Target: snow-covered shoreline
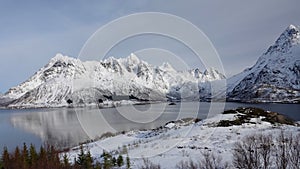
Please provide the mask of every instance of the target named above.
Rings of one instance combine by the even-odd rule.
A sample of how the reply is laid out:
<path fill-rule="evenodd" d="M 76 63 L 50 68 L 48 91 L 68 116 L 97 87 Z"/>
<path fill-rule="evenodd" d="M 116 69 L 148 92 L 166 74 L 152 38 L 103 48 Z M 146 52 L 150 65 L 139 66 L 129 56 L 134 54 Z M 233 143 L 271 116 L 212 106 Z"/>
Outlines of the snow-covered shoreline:
<path fill-rule="evenodd" d="M 0 106 L 0 109 L 34 109 L 53 108 L 83 108 L 81 107 L 90 108 L 109 108 L 122 106 L 131 105 L 149 104 L 164 103 L 172 103 L 174 102 L 162 101 L 145 101 L 129 100 L 111 101 L 107 100 L 100 104 L 93 103 L 89 104 L 74 105 L 64 104 L 59 104 L 55 105 L 51 104 L 41 104 L 35 105 L 37 104 L 20 105 Z M 235 100 L 237 101 L 231 100 L 227 100 L 229 101 L 210 101 L 213 102 L 219 102 L 224 103 L 228 102 L 233 103 L 253 103 L 258 104 L 263 103 L 282 104 L 299 104 L 299 101 L 266 101 L 268 100 L 257 102 L 259 101 L 241 101 Z M 179 102 L 191 102 L 189 101 L 176 101 Z M 208 101 L 203 101 L 206 102 L 210 102 Z M 200 103 L 202 102 L 201 100 Z"/>
<path fill-rule="evenodd" d="M 129 100 L 111 101 L 107 100 L 102 103 L 98 104 L 94 103 L 88 104 L 81 104 L 76 105 L 64 104 L 59 104 L 55 105 L 51 104 L 37 104 L 17 105 L 13 105 L 0 107 L 0 109 L 34 109 L 53 108 L 109 108 L 122 106 L 131 105 L 149 104 L 162 103 L 164 102 L 160 101 L 145 101 Z"/>
<path fill-rule="evenodd" d="M 247 136 L 255 134 L 270 135 L 277 136 L 283 131 L 286 133 L 300 134 L 299 122 L 295 125 L 277 124 L 271 124 L 270 122 L 264 121 L 262 116 L 255 118 L 250 118 L 249 121 L 240 125 L 235 125 L 224 127 L 218 126 L 219 122 L 223 120 L 236 120 L 241 113 L 236 114 L 220 114 L 214 117 L 197 122 L 192 119 L 187 119 L 184 121 L 179 121 L 167 123 L 165 126 L 153 130 L 137 131 L 139 130 L 131 131 L 106 138 L 93 142 L 85 144 L 84 147 L 91 152 L 91 154 L 96 161 L 101 161 L 101 155 L 104 150 L 111 153 L 122 152 L 125 147 L 128 154 L 131 160 L 132 168 L 139 168 L 143 162 L 143 158 L 147 158 L 155 164 L 159 164 L 163 168 L 173 168 L 182 161 L 187 161 L 192 160 L 196 162 L 201 159 L 203 151 L 210 151 L 221 157 L 223 162 L 231 164 L 232 158 L 232 149 L 234 144 L 238 141 Z M 71 163 L 79 152 L 79 147 L 74 147 L 67 153 Z"/>

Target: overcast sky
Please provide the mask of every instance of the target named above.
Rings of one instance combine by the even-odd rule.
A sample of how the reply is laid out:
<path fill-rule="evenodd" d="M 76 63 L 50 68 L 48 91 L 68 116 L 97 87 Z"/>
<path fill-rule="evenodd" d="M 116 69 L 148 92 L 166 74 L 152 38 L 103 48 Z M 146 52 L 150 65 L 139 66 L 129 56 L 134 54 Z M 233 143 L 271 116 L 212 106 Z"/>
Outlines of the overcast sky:
<path fill-rule="evenodd" d="M 77 57 L 82 47 L 90 36 L 102 26 L 113 20 L 126 15 L 141 12 L 160 12 L 169 13 L 184 18 L 192 23 L 205 33 L 214 45 L 220 56 L 226 72 L 227 77 L 233 75 L 254 64 L 259 56 L 268 48 L 284 30 L 289 24 L 300 25 L 300 0 L 253 0 L 249 1 L 233 0 L 220 1 L 212 0 L 203 1 L 197 0 L 192 1 L 184 0 L 109 0 L 105 1 L 93 0 L 87 1 L 81 0 L 51 1 L 34 1 L 0 0 L 0 55 L 1 59 L 0 66 L 0 92 L 6 92 L 10 87 L 15 86 L 27 79 L 43 66 L 57 53 L 62 53 L 69 56 Z M 193 68 L 198 67 L 198 62 L 194 62 L 192 57 L 190 57 L 188 52 L 181 52 L 175 43 L 169 46 L 158 46 L 150 40 L 143 44 L 140 38 L 132 39 L 142 45 L 138 48 L 130 48 L 122 47 L 114 49 L 110 54 L 119 57 L 125 57 L 130 53 L 143 48 L 155 48 L 159 47 L 168 49 L 162 51 L 166 54 L 175 51 L 175 54 L 189 60 L 189 67 Z M 167 39 L 162 38 L 154 41 L 160 44 L 166 44 Z M 158 37 L 152 37 L 153 40 Z"/>

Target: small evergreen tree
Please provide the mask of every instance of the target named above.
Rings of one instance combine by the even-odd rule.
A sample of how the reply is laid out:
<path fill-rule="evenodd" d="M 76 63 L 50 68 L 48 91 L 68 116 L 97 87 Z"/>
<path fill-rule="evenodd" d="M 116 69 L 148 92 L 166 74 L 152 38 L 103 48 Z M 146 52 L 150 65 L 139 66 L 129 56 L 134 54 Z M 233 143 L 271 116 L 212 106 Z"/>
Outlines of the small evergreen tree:
<path fill-rule="evenodd" d="M 93 169 L 93 160 L 90 152 L 89 150 L 85 156 L 85 160 L 84 167 L 86 169 Z"/>
<path fill-rule="evenodd" d="M 26 143 L 23 143 L 23 148 L 21 157 L 22 157 L 23 164 L 23 168 L 26 169 L 29 167 L 29 158 L 28 151 Z"/>
<path fill-rule="evenodd" d="M 50 146 L 50 149 L 48 154 L 50 154 L 49 163 L 50 161 L 49 168 L 60 168 L 61 166 L 61 162 L 60 160 L 58 151 L 56 150 L 54 146 Z"/>
<path fill-rule="evenodd" d="M 103 152 L 101 156 L 103 159 L 103 167 L 104 169 L 108 169 L 112 167 L 113 165 L 113 159 L 112 155 L 104 151 Z"/>
<path fill-rule="evenodd" d="M 4 147 L 2 155 L 2 161 L 4 169 L 9 168 L 10 168 L 10 157 L 7 147 Z"/>
<path fill-rule="evenodd" d="M 130 159 L 127 153 L 126 162 L 126 168 L 129 169 L 130 169 Z"/>
<path fill-rule="evenodd" d="M 101 164 L 99 162 L 95 162 L 97 163 L 95 164 L 94 169 L 101 169 Z"/>
<path fill-rule="evenodd" d="M 47 155 L 46 151 L 43 146 L 40 146 L 39 156 L 38 159 L 39 159 L 38 162 L 38 166 L 41 168 L 45 168 L 47 165 L 47 160 L 48 162 Z"/>
<path fill-rule="evenodd" d="M 123 165 L 124 163 L 122 155 L 119 155 L 117 159 L 117 163 L 118 167 L 124 166 Z"/>
<path fill-rule="evenodd" d="M 103 158 L 104 158 L 103 168 L 105 169 L 109 169 L 111 166 L 110 159 L 109 161 L 108 157 L 106 153 Z"/>
<path fill-rule="evenodd" d="M 33 167 L 31 168 L 35 168 L 37 162 L 38 156 L 37 152 L 36 151 L 34 146 L 32 145 L 34 144 L 30 144 L 29 153 L 29 165 Z"/>
<path fill-rule="evenodd" d="M 63 157 L 63 164 L 64 168 L 70 168 L 70 165 L 69 160 L 67 154 L 64 154 Z"/>
<path fill-rule="evenodd" d="M 112 165 L 115 166 L 116 166 L 117 162 L 116 158 L 114 156 L 112 159 Z"/>
<path fill-rule="evenodd" d="M 13 158 L 14 164 L 14 168 L 22 168 L 21 157 L 20 151 L 18 145 L 15 149 Z"/>
<path fill-rule="evenodd" d="M 83 145 L 80 145 L 80 154 L 79 152 L 78 157 L 76 162 L 79 166 L 83 166 L 85 162 L 86 159 L 85 156 L 83 148 Z"/>

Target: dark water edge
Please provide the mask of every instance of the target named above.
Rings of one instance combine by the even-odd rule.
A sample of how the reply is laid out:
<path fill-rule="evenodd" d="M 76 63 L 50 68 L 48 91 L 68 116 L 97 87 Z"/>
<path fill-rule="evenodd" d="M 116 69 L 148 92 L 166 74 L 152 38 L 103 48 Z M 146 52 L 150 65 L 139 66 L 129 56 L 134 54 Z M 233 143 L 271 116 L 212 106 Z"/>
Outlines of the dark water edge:
<path fill-rule="evenodd" d="M 252 107 L 264 109 L 264 110 L 276 112 L 284 115 L 290 118 L 295 121 L 300 121 L 300 104 L 286 103 L 241 103 L 231 102 L 227 102 L 225 108 L 226 109 L 231 109 L 238 108 L 235 106 L 246 107 Z"/>
<path fill-rule="evenodd" d="M 149 104 L 127 105 L 119 107 L 115 107 L 99 109 L 96 106 L 80 108 L 50 108 L 28 109 L 0 109 L 0 147 L 6 146 L 11 149 L 18 145 L 21 147 L 24 141 L 28 144 L 33 143 L 38 147 L 43 144 L 47 143 L 62 148 L 74 146 L 87 140 L 98 138 L 102 135 L 108 132 L 112 133 L 126 131 L 134 129 L 149 129 L 159 127 L 169 121 L 187 117 L 195 117 L 203 119 L 210 115 L 209 111 L 218 111 L 232 109 L 240 107 L 254 107 L 276 112 L 283 114 L 296 121 L 300 121 L 300 104 L 262 103 L 240 103 L 232 102 L 220 103 L 216 103 L 211 107 L 209 102 L 176 102 L 173 106 L 168 103 L 155 103 Z"/>

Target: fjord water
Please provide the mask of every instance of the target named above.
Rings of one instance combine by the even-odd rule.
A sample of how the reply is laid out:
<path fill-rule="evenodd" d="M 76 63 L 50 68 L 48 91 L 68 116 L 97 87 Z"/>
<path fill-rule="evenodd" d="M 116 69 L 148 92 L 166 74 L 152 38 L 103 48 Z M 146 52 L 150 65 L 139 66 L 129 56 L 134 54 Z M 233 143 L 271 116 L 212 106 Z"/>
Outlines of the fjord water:
<path fill-rule="evenodd" d="M 38 146 L 48 143 L 48 144 L 55 145 L 60 148 L 64 148 L 77 145 L 82 142 L 99 137 L 105 133 L 109 132 L 113 133 L 135 129 L 152 129 L 164 125 L 166 122 L 188 117 L 197 117 L 203 119 L 207 117 L 210 107 L 210 103 L 202 102 L 182 102 L 175 105 L 168 105 L 168 103 L 162 103 L 127 106 L 123 106 L 112 108 L 97 109 L 96 107 L 92 108 L 63 108 L 41 109 L 4 110 L 0 110 L 0 147 L 7 146 L 11 151 L 16 145 L 21 146 L 24 142 L 28 144 L 32 143 Z M 256 104 L 234 103 L 230 102 L 225 104 L 225 109 L 233 109 L 239 107 L 257 107 L 283 114 L 291 118 L 296 121 L 300 121 L 300 104 L 276 104 L 266 103 Z M 214 108 L 223 109 L 223 103 L 214 103 Z"/>

